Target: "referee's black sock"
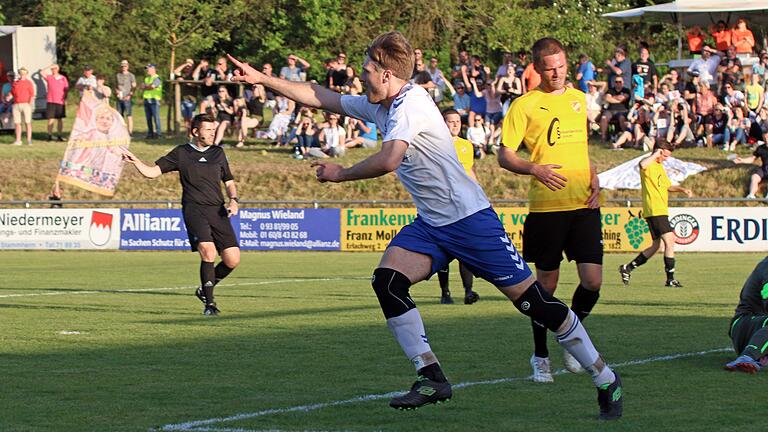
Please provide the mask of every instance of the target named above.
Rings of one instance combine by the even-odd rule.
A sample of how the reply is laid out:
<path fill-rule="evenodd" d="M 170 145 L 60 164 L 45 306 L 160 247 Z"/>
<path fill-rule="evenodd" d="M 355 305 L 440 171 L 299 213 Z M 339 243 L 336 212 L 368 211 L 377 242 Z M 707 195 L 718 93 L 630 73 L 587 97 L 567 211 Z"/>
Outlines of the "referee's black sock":
<path fill-rule="evenodd" d="M 665 256 L 664 259 L 664 264 L 666 276 L 668 281 L 674 279 L 675 267 L 675 258 L 673 257 L 670 258 Z"/>
<path fill-rule="evenodd" d="M 201 261 L 200 268 L 200 274 L 201 286 L 203 290 L 208 304 L 214 303 L 214 298 L 213 293 L 215 282 L 215 273 L 214 263 L 212 262 Z"/>
<path fill-rule="evenodd" d="M 449 268 L 447 265 L 444 269 L 438 270 L 437 274 L 442 296 L 450 296 L 449 281 Z"/>
<path fill-rule="evenodd" d="M 548 358 L 547 333 L 548 329 L 542 324 L 531 318 L 531 322 L 534 344 L 534 356 L 541 358 Z"/>
<path fill-rule="evenodd" d="M 579 284 L 573 295 L 571 308 L 580 320 L 583 321 L 591 312 L 598 300 L 600 295 L 599 290 L 597 291 L 588 290 Z"/>
<path fill-rule="evenodd" d="M 234 269 L 229 267 L 225 265 L 223 261 L 215 266 L 215 276 L 214 285 L 216 285 L 222 280 L 228 276 Z"/>
<path fill-rule="evenodd" d="M 640 266 L 644 264 L 648 261 L 648 258 L 644 256 L 643 252 L 639 253 L 637 257 L 627 265 L 627 269 L 631 271 Z"/>

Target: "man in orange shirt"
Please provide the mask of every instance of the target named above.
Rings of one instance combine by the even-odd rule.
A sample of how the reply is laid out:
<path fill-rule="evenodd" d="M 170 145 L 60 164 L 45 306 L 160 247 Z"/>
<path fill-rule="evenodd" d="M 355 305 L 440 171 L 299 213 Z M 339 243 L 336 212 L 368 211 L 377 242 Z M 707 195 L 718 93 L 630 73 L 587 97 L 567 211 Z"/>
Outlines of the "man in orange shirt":
<path fill-rule="evenodd" d="M 726 52 L 729 47 L 731 46 L 732 30 L 727 27 L 725 21 L 719 20 L 716 26 L 713 25 L 710 30 L 712 36 L 715 41 L 716 47 L 718 51 Z"/>
<path fill-rule="evenodd" d="M 747 28 L 747 24 L 745 18 L 740 18 L 737 22 L 736 28 L 731 31 L 731 43 L 736 49 L 736 54 L 752 54 L 755 44 L 754 34 Z"/>
<path fill-rule="evenodd" d="M 701 55 L 702 50 L 704 41 L 707 36 L 704 32 L 702 32 L 700 26 L 693 26 L 686 34 L 688 42 L 690 54 L 697 58 Z"/>
<path fill-rule="evenodd" d="M 525 68 L 522 77 L 523 89 L 523 93 L 526 93 L 539 86 L 541 79 L 540 75 L 534 68 L 533 61 Z"/>

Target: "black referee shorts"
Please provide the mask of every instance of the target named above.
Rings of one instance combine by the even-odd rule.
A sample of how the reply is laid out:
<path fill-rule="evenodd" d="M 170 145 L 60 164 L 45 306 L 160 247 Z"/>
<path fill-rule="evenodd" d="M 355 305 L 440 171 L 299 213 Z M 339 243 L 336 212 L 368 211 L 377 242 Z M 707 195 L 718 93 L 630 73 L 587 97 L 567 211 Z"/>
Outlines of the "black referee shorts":
<path fill-rule="evenodd" d="M 552 271 L 558 269 L 565 253 L 569 261 L 575 261 L 579 263 L 590 263 L 603 265 L 603 250 L 600 209 L 590 209 L 586 208 L 568 211 L 529 213 L 524 223 L 523 242 L 523 255 L 525 260 L 530 263 L 534 263 L 537 269 L 545 271 Z"/>
<path fill-rule="evenodd" d="M 192 251 L 197 251 L 199 242 L 213 242 L 216 248 L 219 253 L 225 249 L 238 246 L 238 242 L 228 216 L 228 212 L 224 206 L 205 206 L 193 204 L 186 204 L 183 208 L 183 215 Z"/>
<path fill-rule="evenodd" d="M 655 240 L 662 237 L 662 235 L 672 231 L 668 215 L 662 215 L 658 216 L 645 217 L 645 219 L 649 227 L 650 234 L 652 239 Z"/>

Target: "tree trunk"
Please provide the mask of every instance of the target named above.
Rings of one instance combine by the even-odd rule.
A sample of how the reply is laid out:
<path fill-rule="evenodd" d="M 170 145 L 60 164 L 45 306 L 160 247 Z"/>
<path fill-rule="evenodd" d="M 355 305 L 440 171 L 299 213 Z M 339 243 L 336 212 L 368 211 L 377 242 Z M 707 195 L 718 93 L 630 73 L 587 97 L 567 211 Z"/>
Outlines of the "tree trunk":
<path fill-rule="evenodd" d="M 173 132 L 174 130 L 174 135 L 178 134 L 178 124 L 176 116 L 176 113 L 179 108 L 176 105 L 176 98 L 169 99 L 174 102 L 168 104 L 167 115 L 167 123 L 166 130 L 171 132 L 171 125 L 174 125 Z M 175 69 L 175 57 L 176 37 L 175 33 L 172 32 L 169 38 L 171 48 L 170 55 L 169 74 L 169 78 L 171 77 L 173 72 Z M 172 89 L 176 86 L 169 86 L 169 89 Z"/>

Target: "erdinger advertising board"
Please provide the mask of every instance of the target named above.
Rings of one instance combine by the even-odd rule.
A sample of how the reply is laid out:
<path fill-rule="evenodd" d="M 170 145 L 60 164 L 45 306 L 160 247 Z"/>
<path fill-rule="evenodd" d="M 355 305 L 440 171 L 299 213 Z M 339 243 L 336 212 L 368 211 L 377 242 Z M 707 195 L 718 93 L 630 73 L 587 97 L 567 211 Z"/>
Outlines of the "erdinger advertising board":
<path fill-rule="evenodd" d="M 676 234 L 676 250 L 683 251 L 741 251 L 764 252 L 768 251 L 768 211 L 763 207 L 744 207 L 740 208 L 730 207 L 716 207 L 702 208 L 687 207 L 683 208 L 670 208 L 670 224 Z"/>
<path fill-rule="evenodd" d="M 118 249 L 120 235 L 120 209 L 0 209 L 0 249 Z"/>

